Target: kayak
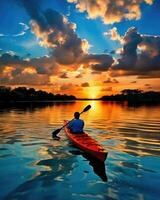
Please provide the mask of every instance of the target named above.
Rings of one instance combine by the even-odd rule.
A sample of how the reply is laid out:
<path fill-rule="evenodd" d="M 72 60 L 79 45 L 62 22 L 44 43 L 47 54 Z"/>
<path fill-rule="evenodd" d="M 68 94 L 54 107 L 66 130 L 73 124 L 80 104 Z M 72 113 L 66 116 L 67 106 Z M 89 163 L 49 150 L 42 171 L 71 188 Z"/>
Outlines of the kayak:
<path fill-rule="evenodd" d="M 74 145 L 82 150 L 87 153 L 94 157 L 103 162 L 105 161 L 107 157 L 107 153 L 99 143 L 98 145 L 98 142 L 89 136 L 86 132 L 78 134 L 75 134 L 71 133 L 71 132 L 67 127 L 66 125 L 64 129 L 64 130 L 69 139 L 72 141 Z M 65 126 L 68 121 L 65 120 L 64 123 Z"/>

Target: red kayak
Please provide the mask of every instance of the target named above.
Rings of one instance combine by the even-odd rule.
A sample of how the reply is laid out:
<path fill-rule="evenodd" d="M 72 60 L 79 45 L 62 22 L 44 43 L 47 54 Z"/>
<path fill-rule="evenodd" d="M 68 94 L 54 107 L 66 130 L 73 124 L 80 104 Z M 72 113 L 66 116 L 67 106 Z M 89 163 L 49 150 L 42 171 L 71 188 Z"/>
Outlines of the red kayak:
<path fill-rule="evenodd" d="M 96 141 L 92 138 L 86 133 L 85 132 L 82 134 L 72 134 L 68 128 L 66 126 L 64 129 L 66 134 L 70 140 L 74 143 L 74 145 L 83 150 L 94 157 L 103 162 L 105 161 L 107 156 L 107 152 L 103 149 L 101 145 L 96 142 L 98 141 Z M 64 124 L 64 126 L 67 122 L 65 119 Z"/>

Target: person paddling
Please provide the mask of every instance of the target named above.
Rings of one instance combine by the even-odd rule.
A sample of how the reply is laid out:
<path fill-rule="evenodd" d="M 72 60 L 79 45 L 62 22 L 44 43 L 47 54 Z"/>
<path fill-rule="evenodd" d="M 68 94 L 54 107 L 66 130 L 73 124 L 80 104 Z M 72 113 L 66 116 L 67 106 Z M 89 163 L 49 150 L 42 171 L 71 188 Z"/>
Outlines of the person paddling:
<path fill-rule="evenodd" d="M 83 120 L 79 119 L 80 115 L 80 113 L 79 112 L 75 112 L 74 115 L 74 119 L 71 121 L 70 122 L 67 127 L 68 128 L 69 128 L 72 133 L 75 134 L 81 134 L 79 133 L 83 134 L 84 122 Z"/>

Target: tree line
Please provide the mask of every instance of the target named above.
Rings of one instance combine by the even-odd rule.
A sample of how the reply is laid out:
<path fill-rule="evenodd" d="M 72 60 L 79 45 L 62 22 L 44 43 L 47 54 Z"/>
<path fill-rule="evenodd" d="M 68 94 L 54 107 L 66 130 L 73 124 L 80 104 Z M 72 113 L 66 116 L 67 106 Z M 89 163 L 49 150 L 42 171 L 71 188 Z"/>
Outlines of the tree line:
<path fill-rule="evenodd" d="M 125 89 L 123 90 L 122 90 L 120 94 L 113 95 L 109 96 L 105 96 L 101 97 L 101 100 L 110 101 L 128 101 L 130 103 L 160 103 L 160 92 L 150 91 L 145 92 L 141 90 L 137 89 Z"/>
<path fill-rule="evenodd" d="M 1 86 L 0 87 L 0 101 L 53 101 L 60 100 L 64 101 L 69 100 L 75 100 L 76 98 L 76 97 L 72 95 L 68 95 L 64 94 L 65 95 L 49 93 L 45 91 L 39 90 L 35 90 L 34 88 L 18 87 L 13 89 L 9 87 Z"/>

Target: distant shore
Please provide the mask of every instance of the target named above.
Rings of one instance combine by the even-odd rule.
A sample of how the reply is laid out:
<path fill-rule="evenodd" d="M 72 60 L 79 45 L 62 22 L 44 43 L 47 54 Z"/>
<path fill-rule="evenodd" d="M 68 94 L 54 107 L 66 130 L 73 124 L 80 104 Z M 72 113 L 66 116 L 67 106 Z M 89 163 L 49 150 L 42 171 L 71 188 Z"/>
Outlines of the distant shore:
<path fill-rule="evenodd" d="M 137 89 L 128 89 L 122 90 L 120 94 L 113 95 L 107 96 L 107 95 L 100 98 L 95 99 L 89 98 L 76 98 L 76 97 L 72 95 L 47 93 L 46 91 L 39 90 L 37 91 L 33 88 L 20 87 L 12 89 L 8 87 L 2 86 L 0 86 L 0 104 L 6 104 L 10 103 L 12 104 L 16 104 L 20 102 L 23 103 L 45 103 L 64 102 L 85 101 L 104 101 L 123 102 L 125 101 L 129 103 L 127 104 L 160 104 L 160 92 L 153 91 L 149 91 L 145 92 Z"/>
<path fill-rule="evenodd" d="M 72 95 L 63 94 L 54 94 L 49 92 L 49 93 L 45 91 L 40 90 L 36 90 L 33 88 L 20 87 L 12 89 L 10 87 L 0 86 L 0 101 L 7 102 L 35 102 L 40 101 L 38 102 L 49 101 L 61 101 L 76 100 L 76 97 Z"/>

